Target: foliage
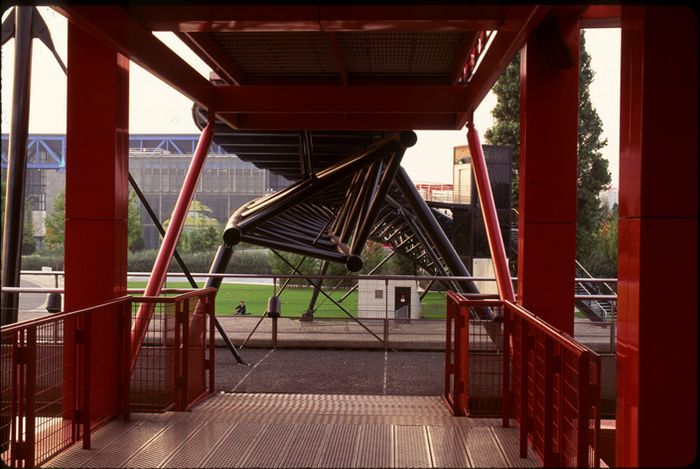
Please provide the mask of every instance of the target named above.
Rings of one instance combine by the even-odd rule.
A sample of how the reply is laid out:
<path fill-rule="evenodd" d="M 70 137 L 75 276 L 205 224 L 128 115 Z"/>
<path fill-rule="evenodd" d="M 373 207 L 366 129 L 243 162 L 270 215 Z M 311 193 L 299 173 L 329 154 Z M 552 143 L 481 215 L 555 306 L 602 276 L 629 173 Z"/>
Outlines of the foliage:
<path fill-rule="evenodd" d="M 580 39 L 579 108 L 577 203 L 577 258 L 585 266 L 592 262 L 602 238 L 598 235 L 605 215 L 605 208 L 600 204 L 599 193 L 609 187 L 611 180 L 607 161 L 603 157 L 601 151 L 607 144 L 607 140 L 601 138 L 603 129 L 601 120 L 590 99 L 589 87 L 594 78 L 590 57 L 585 48 L 585 34 L 582 30 Z M 485 132 L 485 142 L 492 144 L 509 145 L 513 147 L 513 162 L 512 201 L 514 208 L 518 203 L 519 180 L 518 176 L 519 162 L 519 133 L 520 105 L 519 84 L 520 55 L 518 53 L 493 87 L 498 100 L 492 112 L 495 122 L 494 126 Z"/>
<path fill-rule="evenodd" d="M 512 179 L 511 192 L 512 206 L 517 208 L 519 191 L 519 149 L 520 127 L 520 54 L 516 53 L 515 57 L 498 79 L 492 89 L 497 97 L 497 102 L 492 111 L 492 115 L 494 119 L 494 125 L 485 131 L 484 136 L 486 142 L 490 144 L 503 145 L 508 145 L 512 147 Z"/>
<path fill-rule="evenodd" d="M 135 251 L 142 250 L 144 246 L 143 233 L 143 224 L 140 207 L 140 203 L 134 190 L 130 189 L 129 193 L 128 206 L 128 246 L 131 251 Z"/>
<path fill-rule="evenodd" d="M 603 158 L 601 151 L 607 144 L 607 140 L 601 138 L 603 129 L 602 122 L 590 99 L 589 87 L 595 77 L 590 65 L 591 59 L 585 48 L 585 36 L 582 31 L 581 38 L 580 69 L 579 82 L 579 121 L 578 154 L 577 209 L 577 257 L 584 266 L 589 263 L 591 257 L 597 249 L 598 231 L 601 227 L 606 210 L 601 204 L 599 196 L 602 190 L 609 188 L 611 179 L 607 160 Z"/>
<path fill-rule="evenodd" d="M 45 230 L 44 245 L 46 250 L 51 252 L 63 249 L 65 234 L 65 191 L 61 191 L 54 200 L 54 204 L 51 210 L 47 214 L 45 222 Z M 128 227 L 127 236 L 129 249 L 133 251 L 140 250 L 143 246 L 143 225 L 138 200 L 134 191 L 130 189 L 128 203 Z"/>
<path fill-rule="evenodd" d="M 23 234 L 22 241 L 22 254 L 33 254 L 36 250 L 36 241 L 34 237 L 34 229 L 32 211 L 33 205 L 30 199 L 25 200 L 24 213 Z"/>
<path fill-rule="evenodd" d="M 65 192 L 61 191 L 57 196 L 54 202 L 52 209 L 47 213 L 45 221 L 45 227 L 44 248 L 50 251 L 60 250 L 63 249 L 65 229 Z"/>
<path fill-rule="evenodd" d="M 235 249 L 226 271 L 228 273 L 243 273 L 266 274 L 271 273 L 271 269 L 268 259 L 268 251 L 263 249 L 243 250 Z M 195 273 L 200 273 L 209 272 L 215 254 L 212 250 L 208 252 L 180 253 L 182 259 L 189 271 Z M 134 252 L 129 254 L 128 263 L 128 270 L 131 272 L 149 272 L 152 270 L 158 251 L 153 249 Z M 179 264 L 173 259 L 169 266 L 169 272 L 181 272 Z"/>
<path fill-rule="evenodd" d="M 594 243 L 596 247 L 592 252 L 585 264 L 586 268 L 593 276 L 603 278 L 617 278 L 618 232 L 618 208 L 616 204 L 611 210 L 607 210 L 604 215 L 599 229 L 596 234 Z"/>
<path fill-rule="evenodd" d="M 213 213 L 212 209 L 197 200 L 193 200 L 190 205 L 177 246 L 179 251 L 192 253 L 199 252 L 214 252 L 221 243 L 221 228 L 219 222 L 211 214 Z M 162 226 L 167 229 L 171 219 L 167 219 Z"/>

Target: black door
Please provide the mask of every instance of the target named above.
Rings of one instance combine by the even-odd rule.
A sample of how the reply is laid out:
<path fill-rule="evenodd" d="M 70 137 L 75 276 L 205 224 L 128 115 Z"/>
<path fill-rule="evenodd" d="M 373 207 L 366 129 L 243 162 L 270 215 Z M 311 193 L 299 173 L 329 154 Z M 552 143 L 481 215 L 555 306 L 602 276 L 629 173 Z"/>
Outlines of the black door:
<path fill-rule="evenodd" d="M 411 287 L 395 287 L 395 320 L 410 320 L 411 302 Z"/>

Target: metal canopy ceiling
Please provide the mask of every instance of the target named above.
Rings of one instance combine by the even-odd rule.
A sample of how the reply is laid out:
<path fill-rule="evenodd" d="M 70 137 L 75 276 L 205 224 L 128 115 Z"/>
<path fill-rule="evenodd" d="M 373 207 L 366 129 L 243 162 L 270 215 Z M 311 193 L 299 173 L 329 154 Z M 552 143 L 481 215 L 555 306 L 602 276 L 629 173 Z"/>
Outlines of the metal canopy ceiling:
<path fill-rule="evenodd" d="M 217 117 L 235 129 L 260 130 L 352 130 L 461 129 L 508 63 L 546 15 L 573 17 L 604 26 L 619 16 L 619 6 L 465 5 L 262 5 L 159 5 L 95 6 L 68 4 L 55 7 L 73 22 L 99 38 L 200 105 L 217 113 Z M 153 35 L 152 31 L 171 31 L 178 35 L 221 79 L 217 84 L 203 77 Z"/>

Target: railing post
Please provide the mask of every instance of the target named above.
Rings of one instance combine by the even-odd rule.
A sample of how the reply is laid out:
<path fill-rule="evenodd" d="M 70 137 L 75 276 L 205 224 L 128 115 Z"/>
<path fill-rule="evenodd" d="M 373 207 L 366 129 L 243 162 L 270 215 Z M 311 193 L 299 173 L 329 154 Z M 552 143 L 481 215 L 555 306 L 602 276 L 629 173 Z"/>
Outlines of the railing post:
<path fill-rule="evenodd" d="M 195 313 L 195 311 L 190 311 L 190 299 L 186 299 L 184 302 L 184 309 L 181 320 L 183 333 L 182 334 L 181 346 L 182 356 L 181 366 L 180 397 L 180 405 L 178 410 L 182 411 L 185 410 L 188 404 L 188 391 L 189 369 L 189 350 L 192 345 L 190 341 L 189 329 L 190 315 Z"/>
<path fill-rule="evenodd" d="M 450 405 L 454 414 L 453 390 L 451 384 L 451 378 L 454 372 L 454 367 L 452 359 L 452 326 L 454 318 L 454 301 L 448 293 L 447 301 L 446 316 L 446 331 L 445 354 L 445 367 L 444 390 L 444 397 Z"/>
<path fill-rule="evenodd" d="M 543 408 L 544 412 L 543 419 L 544 424 L 543 441 L 543 452 L 544 466 L 547 467 L 555 466 L 553 446 L 553 420 L 554 402 L 553 377 L 555 369 L 555 360 L 552 339 L 544 335 L 544 370 Z"/>
<path fill-rule="evenodd" d="M 589 426 L 590 388 L 590 356 L 588 352 L 582 352 L 578 358 L 578 395 L 577 418 L 577 450 L 576 463 L 577 467 L 588 467 Z"/>
<path fill-rule="evenodd" d="M 25 414 L 26 422 L 25 426 L 26 434 L 24 440 L 24 456 L 26 467 L 34 467 L 36 458 L 36 374 L 37 358 L 36 327 L 32 327 L 27 330 L 26 341 L 25 371 L 26 383 L 26 403 Z"/>
<path fill-rule="evenodd" d="M 92 405 L 91 358 L 91 314 L 82 312 L 81 317 L 83 326 L 79 331 L 79 338 L 78 342 L 82 344 L 81 360 L 83 364 L 83 381 L 82 385 L 83 397 L 83 405 L 81 411 L 81 416 L 83 431 L 83 449 L 91 449 L 91 409 Z"/>
<path fill-rule="evenodd" d="M 216 293 L 210 293 L 207 297 L 207 314 L 209 322 L 209 391 L 214 393 L 215 387 L 215 310 L 215 303 Z"/>
<path fill-rule="evenodd" d="M 511 318 L 511 314 L 506 303 L 502 305 L 503 311 L 503 358 L 502 381 L 502 427 L 509 427 L 510 419 L 510 402 L 511 398 L 510 387 L 510 374 L 511 364 L 510 341 L 511 327 L 510 322 Z"/>
<path fill-rule="evenodd" d="M 121 333 L 121 355 L 122 359 L 121 374 L 121 413 L 123 421 L 128 421 L 130 417 L 130 405 L 131 357 L 130 337 L 131 323 L 132 300 L 128 299 L 122 304 L 120 313 Z"/>
<path fill-rule="evenodd" d="M 459 314 L 459 318 L 460 322 L 458 331 L 459 333 L 459 354 L 462 365 L 460 366 L 459 393 L 459 406 L 461 411 L 461 415 L 465 416 L 469 415 L 468 394 L 469 357 L 468 353 L 469 337 L 469 308 L 466 302 L 460 303 Z"/>
<path fill-rule="evenodd" d="M 180 392 L 182 380 L 181 377 L 181 353 L 182 331 L 182 301 L 176 301 L 175 306 L 175 334 L 173 347 L 174 361 L 174 400 L 176 410 L 181 410 L 180 397 Z"/>
<path fill-rule="evenodd" d="M 529 431 L 528 392 L 528 366 L 530 346 L 530 341 L 529 328 L 526 322 L 521 320 L 520 335 L 519 341 L 520 345 L 520 414 L 519 418 L 520 422 L 520 445 L 519 449 L 521 458 L 527 458 L 527 438 Z"/>

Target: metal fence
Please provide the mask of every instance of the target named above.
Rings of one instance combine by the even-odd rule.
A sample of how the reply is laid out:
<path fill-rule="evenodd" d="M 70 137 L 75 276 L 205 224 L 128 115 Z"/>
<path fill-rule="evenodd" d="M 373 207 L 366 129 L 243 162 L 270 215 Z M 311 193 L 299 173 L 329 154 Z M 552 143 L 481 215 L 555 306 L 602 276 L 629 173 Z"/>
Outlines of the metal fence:
<path fill-rule="evenodd" d="M 91 362 L 91 341 L 89 332 L 94 316 L 123 323 L 129 298 L 121 298 L 99 306 L 2 327 L 2 373 L 0 416 L 0 436 L 3 443 L 2 460 L 11 467 L 31 467 L 41 464 L 80 439 L 89 447 L 91 431 L 125 410 L 119 406 L 120 399 L 109 402 L 104 395 L 93 393 L 93 376 L 96 367 Z M 95 383 L 95 391 L 109 388 L 118 393 L 124 390 L 123 376 L 117 372 L 109 376 L 109 381 Z M 123 347 L 111 350 L 116 361 L 123 357 L 126 351 Z"/>
<path fill-rule="evenodd" d="M 213 289 L 185 293 L 175 297 L 141 298 L 124 297 L 99 305 L 77 311 L 60 313 L 3 327 L 1 331 L 0 360 L 0 452 L 3 462 L 12 467 L 37 467 L 81 439 L 85 448 L 89 448 L 92 431 L 120 414 L 126 418 L 131 410 L 160 411 L 170 407 L 183 411 L 214 389 Z M 130 344 L 131 312 L 134 305 L 143 302 L 153 303 L 158 312 L 149 326 L 149 332 L 134 372 L 130 375 Z M 115 332 L 109 344 L 94 344 L 91 332 L 97 323 L 109 324 Z M 98 347 L 100 360 L 94 357 Z"/>
<path fill-rule="evenodd" d="M 508 426 L 513 415 L 520 428 L 520 457 L 526 457 L 529 444 L 540 462 L 546 466 L 579 467 L 599 467 L 600 459 L 597 449 L 600 427 L 600 357 L 590 349 L 582 345 L 566 334 L 553 328 L 518 305 L 477 295 L 461 295 L 449 293 L 447 304 L 445 386 L 445 397 L 454 414 L 474 416 L 485 415 L 494 416 L 497 410 L 501 411 L 504 426 Z M 477 308 L 503 308 L 503 322 L 473 320 Z"/>
<path fill-rule="evenodd" d="M 131 373 L 130 388 L 131 411 L 150 412 L 160 412 L 173 409 L 179 411 L 188 409 L 208 392 L 214 392 L 214 358 L 215 354 L 213 308 L 216 289 L 189 291 L 166 289 L 163 294 L 179 294 L 174 297 L 131 297 L 132 321 L 142 304 L 152 305 L 153 313 L 143 342 Z"/>
<path fill-rule="evenodd" d="M 506 344 L 512 340 L 513 392 L 513 414 L 520 427 L 520 455 L 525 458 L 529 442 L 537 458 L 546 466 L 577 467 L 600 467 L 600 461 L 597 446 L 600 429 L 600 357 L 594 352 L 576 341 L 572 337 L 553 328 L 520 306 L 507 301 L 503 303 L 506 310 Z"/>

